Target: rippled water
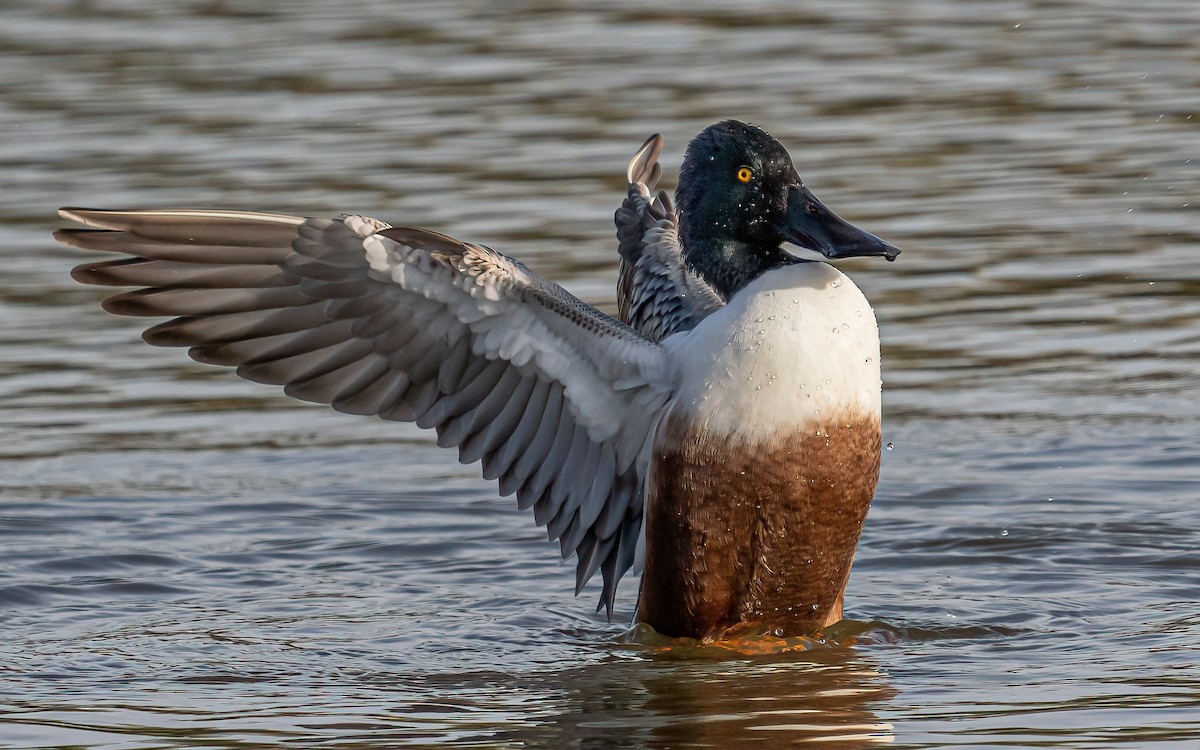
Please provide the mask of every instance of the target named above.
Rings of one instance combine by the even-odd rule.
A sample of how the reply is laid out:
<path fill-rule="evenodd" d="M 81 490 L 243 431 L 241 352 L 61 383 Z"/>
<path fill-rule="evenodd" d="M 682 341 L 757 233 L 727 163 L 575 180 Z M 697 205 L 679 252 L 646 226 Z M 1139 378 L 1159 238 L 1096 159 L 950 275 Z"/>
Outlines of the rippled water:
<path fill-rule="evenodd" d="M 1199 506 L 1200 224 L 1200 8 L 1193 0 L 1042 2 L 701 3 L 690 10 L 626 1 L 501 3 L 482 13 L 463 3 L 81 0 L 11 0 L 0 7 L 0 620 L 0 746 L 104 748 L 455 745 L 489 747 L 731 747 L 822 739 L 824 747 L 1193 747 L 1200 738 L 1200 514 Z M 595 589 L 574 600 L 571 572 L 527 517 L 414 427 L 335 415 L 139 342 L 137 324 L 98 311 L 102 291 L 73 285 L 67 272 L 80 256 L 49 242 L 57 205 L 208 205 L 325 214 L 356 210 L 496 245 L 611 311 L 615 248 L 611 222 L 628 156 L 651 131 L 666 135 L 668 180 L 689 136 L 726 116 L 762 123 L 789 146 L 807 183 L 838 212 L 906 248 L 899 262 L 844 264 L 877 307 L 885 350 L 885 452 L 882 479 L 856 562 L 840 633 L 808 650 L 759 656 L 675 647 L 627 635 L 636 585 L 625 582 L 613 623 L 591 613 Z"/>

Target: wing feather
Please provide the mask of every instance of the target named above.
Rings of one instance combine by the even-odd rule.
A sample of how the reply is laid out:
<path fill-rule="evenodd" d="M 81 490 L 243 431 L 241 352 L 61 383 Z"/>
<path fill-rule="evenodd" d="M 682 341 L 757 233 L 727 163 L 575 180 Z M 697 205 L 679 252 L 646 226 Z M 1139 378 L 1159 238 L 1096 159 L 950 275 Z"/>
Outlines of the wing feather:
<path fill-rule="evenodd" d="M 493 479 L 498 476 L 493 464 L 485 459 L 496 455 L 497 449 L 514 430 L 530 400 L 531 393 L 537 382 L 535 378 L 521 377 L 498 413 L 488 422 L 482 425 L 464 440 L 459 447 L 461 461 L 465 463 L 484 462 L 482 469 L 484 478 Z"/>
<path fill-rule="evenodd" d="M 553 498 L 552 482 L 559 474 L 558 467 L 569 468 L 569 457 L 576 441 L 576 425 L 564 402 L 558 414 L 558 423 L 548 451 L 536 471 L 517 494 L 526 493 L 534 500 L 535 523 L 543 525 L 552 519 L 556 510 Z"/>
<path fill-rule="evenodd" d="M 720 295 L 684 262 L 678 235 L 678 222 L 670 199 L 665 192 L 651 197 L 662 171 L 657 161 L 663 146 L 663 139 L 657 134 L 649 137 L 630 162 L 627 171 L 627 197 L 615 214 L 620 262 L 618 289 L 619 318 L 656 342 L 675 333 L 693 328 L 705 317 L 725 304 Z"/>
<path fill-rule="evenodd" d="M 406 375 L 391 368 L 390 362 L 383 376 L 360 390 L 343 396 L 330 404 L 338 411 L 358 415 L 383 415 L 409 386 L 410 382 Z"/>
<path fill-rule="evenodd" d="M 79 249 L 125 253 L 126 258 L 82 264 L 73 273 L 84 284 L 143 287 L 108 298 L 104 308 L 122 315 L 173 317 L 144 332 L 149 344 L 187 347 L 195 360 L 232 366 L 246 379 L 281 385 L 289 396 L 332 405 L 338 411 L 406 421 L 437 430 L 439 445 L 458 446 L 460 461 L 482 463 L 484 476 L 499 479 L 502 494 L 512 494 L 559 543 L 564 557 L 576 554 L 578 586 L 600 570 L 605 580 L 600 604 L 611 612 L 617 582 L 633 563 L 628 541 L 640 536 L 642 494 L 651 432 L 671 389 L 665 355 L 657 341 L 597 311 L 500 252 L 424 230 L 395 227 L 361 216 L 309 220 L 282 215 L 203 210 L 62 210 L 63 216 L 93 228 L 60 230 L 55 237 Z M 651 159 L 642 167 L 651 183 L 657 178 L 658 165 Z"/>
<path fill-rule="evenodd" d="M 388 364 L 386 359 L 377 355 L 370 355 L 361 358 L 342 367 L 310 378 L 292 381 L 285 388 L 285 393 L 291 397 L 315 403 L 331 404 L 358 392 L 383 376 L 388 371 Z"/>
<path fill-rule="evenodd" d="M 152 326 L 143 333 L 143 339 L 148 343 L 158 346 L 189 346 L 192 342 L 221 343 L 268 336 L 308 329 L 329 322 L 318 303 L 280 309 L 267 309 L 204 317 L 190 316 L 181 317 Z"/>
<path fill-rule="evenodd" d="M 513 470 L 515 462 L 524 454 L 533 454 L 538 427 L 544 422 L 549 423 L 545 418 L 551 387 L 545 380 L 535 379 L 533 388 L 524 406 L 518 424 L 506 435 L 502 444 L 494 454 L 484 459 L 484 477 L 499 479 L 499 491 L 503 497 L 515 493 L 527 477 Z"/>
<path fill-rule="evenodd" d="M 168 285 L 185 285 L 194 289 L 249 288 L 263 288 L 277 286 L 288 286 L 294 283 L 284 271 L 275 265 L 248 264 L 236 266 L 212 266 L 186 262 L 132 258 L 85 264 L 75 268 L 72 273 L 73 278 L 82 283 L 110 286 L 135 286 L 158 287 Z"/>

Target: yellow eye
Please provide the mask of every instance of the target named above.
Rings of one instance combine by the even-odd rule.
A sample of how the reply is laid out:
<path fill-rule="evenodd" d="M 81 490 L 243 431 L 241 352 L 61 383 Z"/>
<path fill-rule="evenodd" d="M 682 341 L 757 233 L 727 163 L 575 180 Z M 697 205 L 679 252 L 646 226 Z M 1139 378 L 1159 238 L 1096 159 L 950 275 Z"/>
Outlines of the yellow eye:
<path fill-rule="evenodd" d="M 752 171 L 749 167 L 743 166 L 738 169 L 736 176 L 737 180 L 742 183 L 747 183 L 751 180 L 753 175 Z"/>

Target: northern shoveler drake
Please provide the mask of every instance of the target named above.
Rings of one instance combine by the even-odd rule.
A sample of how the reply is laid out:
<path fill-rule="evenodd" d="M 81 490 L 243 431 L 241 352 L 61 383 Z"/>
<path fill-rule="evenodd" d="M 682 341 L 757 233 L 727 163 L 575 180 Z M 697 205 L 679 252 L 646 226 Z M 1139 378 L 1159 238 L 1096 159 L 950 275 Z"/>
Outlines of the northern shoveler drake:
<path fill-rule="evenodd" d="M 842 596 L 880 467 L 880 345 L 873 309 L 850 279 L 825 262 L 799 259 L 781 248 L 787 242 L 833 257 L 897 255 L 899 249 L 839 219 L 803 185 L 784 146 L 760 128 L 729 120 L 706 128 L 686 148 L 674 207 L 664 192 L 654 197 L 663 139 L 649 138 L 628 165 L 628 195 L 616 215 L 620 260 L 617 320 L 593 308 L 503 253 L 428 230 L 395 226 L 357 214 L 328 219 L 206 209 L 103 210 L 63 208 L 60 215 L 93 228 L 60 229 L 54 237 L 74 247 L 129 256 L 78 266 L 72 276 L 86 284 L 146 287 L 107 298 L 103 308 L 120 315 L 174 317 L 145 331 L 144 340 L 158 346 L 186 346 L 196 361 L 231 366 L 246 380 L 280 385 L 292 397 L 435 429 L 439 446 L 458 447 L 460 462 L 475 463 L 558 541 L 564 558 L 577 555 L 576 592 L 598 571 L 604 580 L 600 604 L 611 615 L 617 583 L 637 562 L 645 562 L 637 618 L 665 635 L 711 640 L 740 634 L 809 635 L 842 618 Z"/>

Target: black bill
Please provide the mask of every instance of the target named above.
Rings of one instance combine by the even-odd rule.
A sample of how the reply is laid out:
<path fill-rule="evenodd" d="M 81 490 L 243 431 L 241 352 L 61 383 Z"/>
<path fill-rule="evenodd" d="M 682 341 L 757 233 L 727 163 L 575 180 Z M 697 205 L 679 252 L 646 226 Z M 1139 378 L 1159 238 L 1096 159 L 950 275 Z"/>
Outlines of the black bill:
<path fill-rule="evenodd" d="M 802 185 L 791 187 L 788 198 L 788 208 L 780 233 L 789 241 L 802 247 L 816 251 L 831 259 L 867 256 L 882 256 L 893 262 L 901 250 L 893 245 L 843 220 L 821 203 L 811 191 Z"/>

